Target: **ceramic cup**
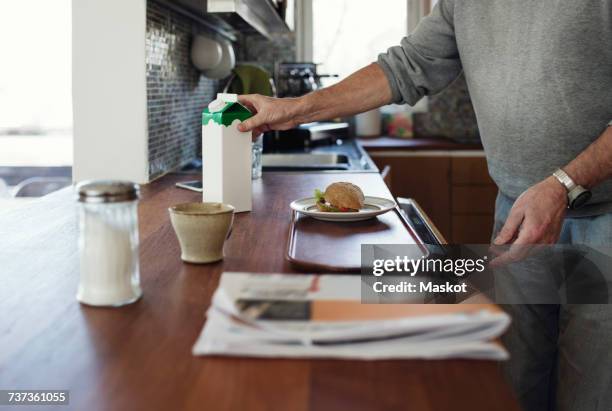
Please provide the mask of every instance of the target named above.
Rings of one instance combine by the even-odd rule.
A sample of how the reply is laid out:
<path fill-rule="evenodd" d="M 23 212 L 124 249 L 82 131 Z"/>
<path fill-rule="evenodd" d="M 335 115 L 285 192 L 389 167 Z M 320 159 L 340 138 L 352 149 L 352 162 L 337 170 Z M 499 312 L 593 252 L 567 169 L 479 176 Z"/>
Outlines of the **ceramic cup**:
<path fill-rule="evenodd" d="M 180 243 L 182 260 L 189 263 L 202 264 L 215 262 L 223 259 L 223 246 L 232 226 L 234 215 L 234 206 L 218 203 L 184 203 L 169 208 L 172 225 Z"/>

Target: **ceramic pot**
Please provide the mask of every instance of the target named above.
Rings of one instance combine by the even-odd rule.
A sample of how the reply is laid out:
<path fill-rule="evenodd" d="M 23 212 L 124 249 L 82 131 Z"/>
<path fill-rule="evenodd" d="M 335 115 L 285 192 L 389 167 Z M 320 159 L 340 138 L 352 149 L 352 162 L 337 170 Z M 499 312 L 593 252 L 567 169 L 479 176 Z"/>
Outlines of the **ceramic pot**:
<path fill-rule="evenodd" d="M 223 259 L 223 247 L 232 226 L 234 215 L 234 207 L 228 204 L 214 203 L 184 203 L 169 208 L 172 225 L 179 241 L 181 249 L 181 259 L 185 262 L 199 264 L 216 262 Z"/>
<path fill-rule="evenodd" d="M 213 69 L 221 63 L 223 55 L 223 49 L 220 43 L 212 39 L 198 35 L 194 37 L 191 50 L 191 59 L 194 65 L 201 71 Z"/>

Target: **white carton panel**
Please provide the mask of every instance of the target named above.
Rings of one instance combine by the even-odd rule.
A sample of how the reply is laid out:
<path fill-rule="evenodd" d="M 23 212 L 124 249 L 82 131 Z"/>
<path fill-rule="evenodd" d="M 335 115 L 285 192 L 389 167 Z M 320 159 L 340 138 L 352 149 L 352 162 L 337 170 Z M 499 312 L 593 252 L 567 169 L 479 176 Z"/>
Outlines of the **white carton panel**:
<path fill-rule="evenodd" d="M 219 125 L 211 121 L 206 125 L 202 127 L 203 181 L 203 201 L 224 203 L 233 205 L 238 213 L 252 210 L 252 181 L 251 177 L 252 163 L 251 132 L 242 133 L 237 130 L 238 119 L 231 126 L 227 127 Z"/>

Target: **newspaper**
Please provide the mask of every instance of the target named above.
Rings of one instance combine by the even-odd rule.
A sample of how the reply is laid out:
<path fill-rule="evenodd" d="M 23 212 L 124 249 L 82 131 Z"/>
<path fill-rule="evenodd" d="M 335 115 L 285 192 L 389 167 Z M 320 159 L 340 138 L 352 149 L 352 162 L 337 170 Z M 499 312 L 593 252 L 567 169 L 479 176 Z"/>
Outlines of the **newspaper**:
<path fill-rule="evenodd" d="M 496 339 L 509 327 L 510 317 L 494 304 L 464 304 L 446 305 L 424 304 L 360 304 L 361 281 L 359 276 L 343 275 L 294 275 L 238 273 L 224 273 L 207 314 L 207 321 L 193 348 L 194 355 L 222 355 L 259 357 L 346 358 L 370 360 L 400 358 L 465 358 L 502 360 L 507 358 L 507 352 Z"/>

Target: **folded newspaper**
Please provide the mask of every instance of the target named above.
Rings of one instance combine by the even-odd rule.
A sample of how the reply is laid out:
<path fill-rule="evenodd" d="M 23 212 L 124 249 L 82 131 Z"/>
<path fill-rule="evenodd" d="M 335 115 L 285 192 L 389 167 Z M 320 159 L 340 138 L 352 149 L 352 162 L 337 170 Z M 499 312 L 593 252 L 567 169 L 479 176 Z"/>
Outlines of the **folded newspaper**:
<path fill-rule="evenodd" d="M 193 348 L 194 355 L 219 355 L 261 357 L 345 358 L 371 360 L 401 358 L 463 358 L 503 360 L 507 358 L 507 353 L 497 339 L 510 324 L 510 317 L 494 304 L 360 304 L 361 280 L 359 276 L 341 275 L 299 275 L 232 273 L 224 273 L 207 314 L 207 321 Z"/>

